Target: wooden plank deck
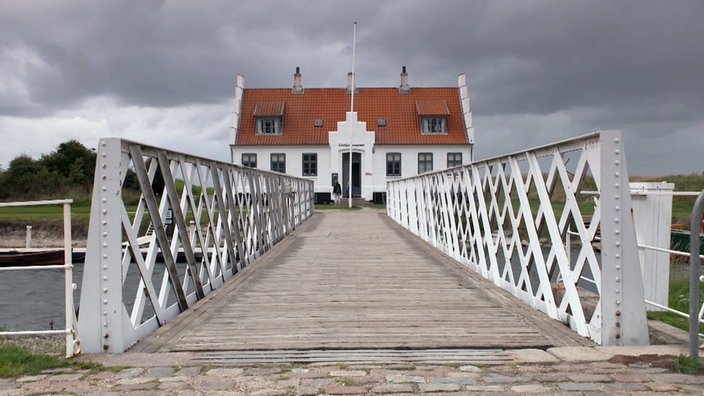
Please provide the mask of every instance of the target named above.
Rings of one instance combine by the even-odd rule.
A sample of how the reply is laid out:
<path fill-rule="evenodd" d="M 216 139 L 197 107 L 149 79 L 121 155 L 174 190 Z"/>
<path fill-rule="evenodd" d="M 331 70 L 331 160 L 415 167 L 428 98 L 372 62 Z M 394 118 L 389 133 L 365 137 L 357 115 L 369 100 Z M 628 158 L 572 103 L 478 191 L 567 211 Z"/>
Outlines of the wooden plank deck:
<path fill-rule="evenodd" d="M 394 223 L 383 213 L 370 208 L 358 211 L 335 210 L 318 212 L 295 232 L 222 287 L 132 348 L 144 352 L 193 351 L 280 350 L 391 348 L 543 348 L 553 346 L 593 345 L 561 324 L 546 317 L 430 247 Z"/>

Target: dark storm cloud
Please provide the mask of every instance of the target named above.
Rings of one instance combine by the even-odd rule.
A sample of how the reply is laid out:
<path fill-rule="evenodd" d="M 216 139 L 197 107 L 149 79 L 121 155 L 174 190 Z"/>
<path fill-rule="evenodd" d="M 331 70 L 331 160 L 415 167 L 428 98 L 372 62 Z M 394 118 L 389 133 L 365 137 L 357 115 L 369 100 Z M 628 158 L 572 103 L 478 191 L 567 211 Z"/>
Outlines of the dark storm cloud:
<path fill-rule="evenodd" d="M 144 1 L 38 0 L 29 2 L 4 2 L 0 15 L 0 117 L 19 117 L 24 122 L 77 111 L 90 113 L 89 103 L 106 97 L 122 108 L 176 109 L 203 106 L 230 106 L 236 73 L 246 75 L 246 87 L 289 87 L 295 67 L 301 66 L 304 87 L 343 87 L 351 67 L 352 21 L 358 21 L 356 71 L 359 86 L 397 86 L 401 65 L 408 67 L 411 86 L 454 86 L 457 73 L 468 72 L 477 137 L 477 153 L 500 154 L 489 149 L 512 151 L 597 129 L 622 129 L 634 147 L 656 144 L 663 133 L 688 138 L 704 124 L 704 23 L 704 1 L 611 1 L 569 2 L 546 0 L 516 1 L 304 1 Z M 506 127 L 521 128 L 511 141 L 516 147 L 499 146 L 493 137 L 512 133 Z M 703 168 L 694 159 L 682 165 L 683 169 Z"/>

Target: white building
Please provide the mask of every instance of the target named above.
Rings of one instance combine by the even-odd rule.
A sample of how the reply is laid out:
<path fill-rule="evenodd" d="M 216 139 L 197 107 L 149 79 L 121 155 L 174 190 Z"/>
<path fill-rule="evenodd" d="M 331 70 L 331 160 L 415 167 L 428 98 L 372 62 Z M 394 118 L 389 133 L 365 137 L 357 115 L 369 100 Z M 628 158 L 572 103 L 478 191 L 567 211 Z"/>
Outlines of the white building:
<path fill-rule="evenodd" d="M 317 203 L 329 202 L 335 181 L 339 180 L 347 197 L 349 178 L 350 144 L 352 160 L 352 196 L 381 202 L 385 199 L 386 181 L 416 175 L 423 172 L 470 163 L 473 159 L 474 135 L 466 77 L 463 73 L 458 76 L 458 87 L 417 88 L 408 86 L 408 77 L 404 66 L 399 88 L 357 88 L 354 93 L 354 112 L 350 112 L 352 76 L 348 74 L 348 86 L 344 88 L 302 88 L 299 67 L 294 75 L 293 88 L 259 89 L 244 89 L 244 76 L 237 75 L 232 127 L 230 135 L 232 162 L 252 167 L 277 171 L 314 180 Z"/>

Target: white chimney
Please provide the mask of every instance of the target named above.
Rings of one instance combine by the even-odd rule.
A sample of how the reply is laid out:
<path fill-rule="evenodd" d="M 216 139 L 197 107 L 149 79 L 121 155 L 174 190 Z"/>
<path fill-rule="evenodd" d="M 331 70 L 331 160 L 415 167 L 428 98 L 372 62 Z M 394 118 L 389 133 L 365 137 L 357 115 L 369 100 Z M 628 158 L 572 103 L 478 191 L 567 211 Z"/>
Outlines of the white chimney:
<path fill-rule="evenodd" d="M 352 91 L 353 78 L 353 74 L 352 72 L 348 72 L 348 83 L 346 89 L 346 93 L 350 94 Z M 355 88 L 355 93 L 357 92 Z"/>
<path fill-rule="evenodd" d="M 292 93 L 303 93 L 303 88 L 301 82 L 301 80 L 300 67 L 296 67 L 296 72 L 294 75 L 294 82 L 293 86 Z"/>
<path fill-rule="evenodd" d="M 400 76 L 400 81 L 399 92 L 402 93 L 409 93 L 411 89 L 408 83 L 408 75 L 406 71 L 406 66 L 402 66 L 402 72 Z"/>

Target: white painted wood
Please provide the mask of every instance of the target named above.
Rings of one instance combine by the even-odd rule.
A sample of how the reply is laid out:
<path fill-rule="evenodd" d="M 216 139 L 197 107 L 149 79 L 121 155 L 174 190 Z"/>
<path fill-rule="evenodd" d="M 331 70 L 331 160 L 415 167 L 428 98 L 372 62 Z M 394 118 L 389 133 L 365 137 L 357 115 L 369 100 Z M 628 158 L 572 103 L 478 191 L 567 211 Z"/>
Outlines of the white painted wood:
<path fill-rule="evenodd" d="M 651 183 L 630 183 L 631 200 L 633 208 L 633 216 L 638 244 L 669 249 L 671 236 L 672 197 L 671 193 L 674 189 L 674 184 L 665 182 L 659 183 L 649 182 Z M 670 254 L 649 249 L 640 249 L 639 254 L 643 279 L 645 299 L 663 306 L 668 306 Z M 646 308 L 650 310 L 661 310 L 654 306 L 648 304 Z"/>

